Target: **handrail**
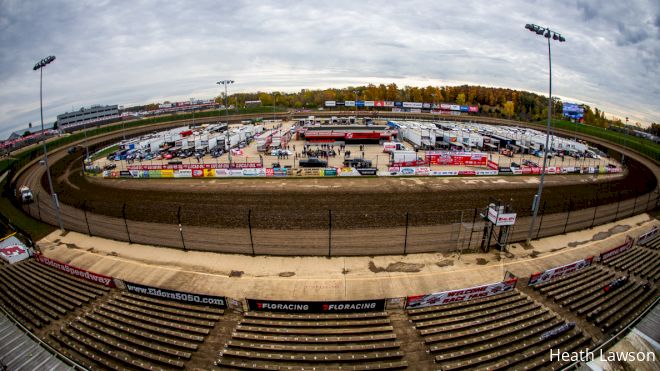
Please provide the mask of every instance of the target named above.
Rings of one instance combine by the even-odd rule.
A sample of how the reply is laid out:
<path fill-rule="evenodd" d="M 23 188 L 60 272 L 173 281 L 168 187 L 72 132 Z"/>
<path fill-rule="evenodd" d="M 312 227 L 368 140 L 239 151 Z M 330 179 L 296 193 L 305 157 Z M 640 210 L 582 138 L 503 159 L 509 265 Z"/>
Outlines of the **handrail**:
<path fill-rule="evenodd" d="M 19 322 L 11 313 L 7 311 L 4 307 L 0 306 L 0 308 L 5 316 L 11 320 L 14 324 L 16 326 L 34 341 L 38 343 L 42 347 L 59 359 L 70 366 L 75 370 L 89 371 L 88 369 L 80 365 L 65 355 L 61 353 L 43 341 L 35 335 L 28 329 Z"/>
<path fill-rule="evenodd" d="M 628 331 L 642 319 L 657 305 L 660 300 L 660 297 L 656 297 L 653 303 L 646 308 L 639 316 L 632 321 L 626 326 L 612 337 L 595 348 L 591 351 L 594 353 L 603 348 L 615 340 L 619 341 L 621 334 Z M 579 360 L 572 363 L 561 369 L 562 371 L 566 370 L 575 369 L 584 362 Z"/>

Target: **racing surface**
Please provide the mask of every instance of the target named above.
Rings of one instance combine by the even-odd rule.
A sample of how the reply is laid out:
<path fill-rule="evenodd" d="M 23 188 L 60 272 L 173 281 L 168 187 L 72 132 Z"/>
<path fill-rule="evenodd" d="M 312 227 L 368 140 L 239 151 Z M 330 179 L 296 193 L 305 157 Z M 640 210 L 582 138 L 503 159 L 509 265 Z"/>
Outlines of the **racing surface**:
<path fill-rule="evenodd" d="M 115 239 L 200 250 L 295 255 L 356 255 L 430 251 L 447 251 L 478 246 L 483 227 L 475 216 L 475 209 L 482 209 L 495 198 L 510 204 L 519 216 L 510 241 L 525 239 L 529 225 L 529 209 L 538 185 L 538 177 L 520 176 L 476 178 L 387 178 L 281 179 L 144 180 L 91 178 L 80 174 L 82 151 L 69 155 L 62 149 L 51 156 L 53 178 L 63 206 L 65 228 Z M 622 176 L 555 175 L 546 177 L 541 212 L 546 219 L 537 220 L 536 236 L 545 236 L 588 227 L 654 208 L 657 196 L 655 192 L 657 166 L 638 156 L 628 155 L 628 171 Z M 30 213 L 56 225 L 52 207 L 46 195 L 47 184 L 42 167 L 37 163 L 22 176 L 18 184 L 28 184 L 41 196 L 37 208 L 30 206 Z"/>

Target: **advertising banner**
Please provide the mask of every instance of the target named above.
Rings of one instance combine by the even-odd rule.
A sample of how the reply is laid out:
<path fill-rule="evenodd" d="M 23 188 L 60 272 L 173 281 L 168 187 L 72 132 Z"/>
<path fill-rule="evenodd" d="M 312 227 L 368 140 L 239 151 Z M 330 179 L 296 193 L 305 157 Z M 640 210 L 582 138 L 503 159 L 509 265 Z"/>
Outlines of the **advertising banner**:
<path fill-rule="evenodd" d="M 469 112 L 477 112 L 479 111 L 479 107 L 477 106 L 469 106 Z"/>
<path fill-rule="evenodd" d="M 173 177 L 176 178 L 191 178 L 192 176 L 192 170 L 190 169 L 182 169 L 178 170 L 173 170 Z"/>
<path fill-rule="evenodd" d="M 204 177 L 204 171 L 209 169 L 192 169 L 191 172 L 192 177 L 197 178 Z"/>
<path fill-rule="evenodd" d="M 491 160 L 488 160 L 487 163 L 487 167 L 490 169 L 494 170 L 498 170 L 499 167 L 497 163 Z"/>
<path fill-rule="evenodd" d="M 417 167 L 415 171 L 415 175 L 420 176 L 428 176 L 431 170 L 431 168 L 429 167 Z"/>
<path fill-rule="evenodd" d="M 5 261 L 11 264 L 24 260 L 30 257 L 30 253 L 28 249 L 20 240 L 13 236 L 12 236 L 5 239 L 0 242 L 0 258 Z"/>
<path fill-rule="evenodd" d="M 420 108 L 420 110 L 423 106 L 423 103 L 419 102 L 403 102 L 403 108 Z"/>
<path fill-rule="evenodd" d="M 476 175 L 476 171 L 458 171 L 458 175 L 461 176 L 474 176 Z"/>
<path fill-rule="evenodd" d="M 147 286 L 124 281 L 124 284 L 127 291 L 141 295 L 150 296 L 161 299 L 164 299 L 174 301 L 185 304 L 196 304 L 210 306 L 223 309 L 227 308 L 225 297 L 206 295 L 170 290 Z"/>
<path fill-rule="evenodd" d="M 450 110 L 453 111 L 460 111 L 460 105 L 452 105 L 454 104 L 450 105 Z"/>
<path fill-rule="evenodd" d="M 385 107 L 394 107 L 394 102 L 392 101 L 385 101 L 384 104 Z"/>
<path fill-rule="evenodd" d="M 406 308 L 419 308 L 440 305 L 457 302 L 463 302 L 471 300 L 495 295 L 515 289 L 517 281 L 517 277 L 509 280 L 486 285 L 463 289 L 447 291 L 423 295 L 407 297 L 407 301 Z"/>
<path fill-rule="evenodd" d="M 639 236 L 637 240 L 637 244 L 641 245 L 645 244 L 653 239 L 659 234 L 660 234 L 660 229 L 656 226 L 654 226 L 650 231 L 643 234 Z"/>
<path fill-rule="evenodd" d="M 229 169 L 258 168 L 263 168 L 261 162 L 233 162 L 231 165 L 227 163 L 194 164 L 168 165 L 131 165 L 127 166 L 127 170 L 184 170 L 207 169 Z"/>
<path fill-rule="evenodd" d="M 486 153 L 459 152 L 444 151 L 427 151 L 425 155 L 426 162 L 433 165 L 444 165 L 467 166 L 486 166 L 488 159 Z"/>
<path fill-rule="evenodd" d="M 160 178 L 162 177 L 161 170 L 148 170 L 148 177 L 151 178 Z"/>
<path fill-rule="evenodd" d="M 323 176 L 327 177 L 332 176 L 337 176 L 337 169 L 333 168 L 325 168 L 327 169 L 323 169 Z"/>
<path fill-rule="evenodd" d="M 516 175 L 521 175 L 523 174 L 523 170 L 519 168 L 511 168 L 513 174 Z"/>
<path fill-rule="evenodd" d="M 375 102 L 373 101 L 364 101 L 364 106 L 367 107 L 373 107 L 375 106 Z"/>
<path fill-rule="evenodd" d="M 542 272 L 535 273 L 530 276 L 528 285 L 530 286 L 550 281 L 557 278 L 584 268 L 590 265 L 593 260 L 593 256 L 568 264 L 558 267 L 553 268 Z"/>
<path fill-rule="evenodd" d="M 288 168 L 290 169 L 286 169 L 287 176 L 300 177 L 318 177 L 323 176 L 323 168 Z"/>
<path fill-rule="evenodd" d="M 432 171 L 428 174 L 431 176 L 457 176 L 459 172 L 457 171 L 446 170 L 443 170 L 439 171 Z"/>
<path fill-rule="evenodd" d="M 600 254 L 600 261 L 602 262 L 615 256 L 632 248 L 634 241 L 631 237 L 627 237 L 626 242 L 623 243 L 623 244 L 608 250 Z"/>
<path fill-rule="evenodd" d="M 344 104 L 347 107 L 355 107 L 356 105 L 355 101 L 345 101 Z"/>
<path fill-rule="evenodd" d="M 88 271 L 59 261 L 48 258 L 38 253 L 35 257 L 37 261 L 44 265 L 52 267 L 62 271 L 78 278 L 81 278 L 97 284 L 100 284 L 109 287 L 115 287 L 112 277 L 94 273 Z"/>
<path fill-rule="evenodd" d="M 242 174 L 242 176 L 251 177 L 265 177 L 266 175 L 265 169 L 261 168 L 245 168 L 241 170 Z"/>
<path fill-rule="evenodd" d="M 342 168 L 341 168 L 338 174 L 340 176 L 358 176 L 362 175 L 357 171 L 357 169 L 350 167 L 344 167 Z"/>
<path fill-rule="evenodd" d="M 443 103 L 441 104 L 440 105 L 441 110 L 445 110 L 447 111 L 451 110 L 451 106 L 452 105 Z"/>
<path fill-rule="evenodd" d="M 121 170 L 120 172 L 119 170 L 119 177 L 124 178 L 131 178 L 132 176 L 130 172 L 130 171 Z"/>
<path fill-rule="evenodd" d="M 325 101 L 325 106 L 328 107 L 334 107 L 336 106 L 335 101 Z"/>
<path fill-rule="evenodd" d="M 339 301 L 284 301 L 247 299 L 249 311 L 264 311 L 290 313 L 340 313 L 365 312 L 384 311 L 385 307 L 385 299 L 373 300 Z"/>
<path fill-rule="evenodd" d="M 359 169 L 357 169 L 357 171 L 360 175 L 369 176 L 373 176 L 377 175 L 378 168 L 361 168 Z"/>
<path fill-rule="evenodd" d="M 489 176 L 498 175 L 498 170 L 477 170 L 475 173 L 475 175 L 480 176 Z"/>
<path fill-rule="evenodd" d="M 214 169 L 203 169 L 204 173 L 203 176 L 206 177 L 213 177 L 215 176 Z"/>
<path fill-rule="evenodd" d="M 510 213 L 498 212 L 496 208 L 489 207 L 488 212 L 488 219 L 497 226 L 509 226 L 515 224 L 517 213 Z"/>
<path fill-rule="evenodd" d="M 467 106 L 461 105 L 460 107 L 460 111 L 463 112 L 469 112 L 469 107 Z"/>
<path fill-rule="evenodd" d="M 227 177 L 231 176 L 230 170 L 228 169 L 213 169 L 215 178 L 216 177 Z"/>
<path fill-rule="evenodd" d="M 377 107 L 384 107 L 385 105 L 384 106 L 384 101 L 374 101 L 374 106 Z"/>

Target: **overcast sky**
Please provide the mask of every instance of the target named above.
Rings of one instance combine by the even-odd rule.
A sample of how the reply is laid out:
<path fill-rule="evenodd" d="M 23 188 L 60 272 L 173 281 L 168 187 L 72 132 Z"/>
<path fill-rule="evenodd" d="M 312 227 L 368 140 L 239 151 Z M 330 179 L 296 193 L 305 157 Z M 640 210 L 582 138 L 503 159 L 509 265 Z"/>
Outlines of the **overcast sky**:
<path fill-rule="evenodd" d="M 553 43 L 553 93 L 568 101 L 583 102 L 603 109 L 608 113 L 646 124 L 660 121 L 660 2 L 656 0 L 610 1 L 430 1 L 205 1 L 0 1 L 0 138 L 39 120 L 39 74 L 31 69 L 44 56 L 55 55 L 57 60 L 44 70 L 44 116 L 49 123 L 57 114 L 93 104 L 131 105 L 189 98 L 207 99 L 220 94 L 215 81 L 233 78 L 229 93 L 347 86 L 395 82 L 401 86 L 472 84 L 513 88 L 547 94 L 547 45 L 544 39 L 524 29 L 526 22 L 552 27 L 566 37 L 567 43 Z"/>

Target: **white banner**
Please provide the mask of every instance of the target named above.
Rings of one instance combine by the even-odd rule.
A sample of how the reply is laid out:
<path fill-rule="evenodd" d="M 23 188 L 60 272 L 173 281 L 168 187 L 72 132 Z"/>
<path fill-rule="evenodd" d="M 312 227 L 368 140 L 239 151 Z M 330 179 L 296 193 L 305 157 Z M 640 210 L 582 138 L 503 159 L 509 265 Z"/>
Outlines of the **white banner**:
<path fill-rule="evenodd" d="M 575 262 L 558 267 L 553 268 L 542 272 L 535 273 L 530 276 L 528 285 L 530 286 L 550 281 L 554 279 L 573 272 L 591 265 L 593 260 L 593 256 L 580 260 Z"/>
<path fill-rule="evenodd" d="M 374 107 L 374 101 L 364 101 L 364 106 L 367 107 Z"/>
<path fill-rule="evenodd" d="M 420 108 L 420 110 L 423 106 L 423 103 L 419 102 L 403 102 L 403 108 Z"/>
<path fill-rule="evenodd" d="M 355 101 L 345 101 L 345 106 L 348 107 L 355 107 Z"/>
<path fill-rule="evenodd" d="M 325 101 L 325 106 L 328 107 L 334 107 L 336 106 L 336 102 L 334 101 Z"/>
<path fill-rule="evenodd" d="M 517 281 L 517 277 L 509 280 L 476 287 L 435 293 L 424 295 L 407 297 L 407 303 L 406 308 L 419 308 L 447 304 L 455 302 L 462 302 L 495 295 L 515 289 Z"/>

